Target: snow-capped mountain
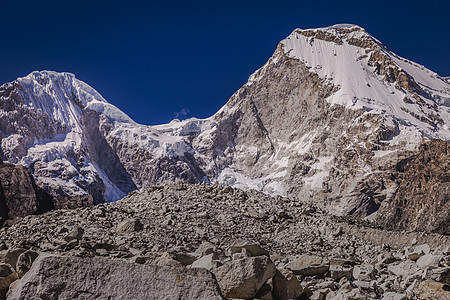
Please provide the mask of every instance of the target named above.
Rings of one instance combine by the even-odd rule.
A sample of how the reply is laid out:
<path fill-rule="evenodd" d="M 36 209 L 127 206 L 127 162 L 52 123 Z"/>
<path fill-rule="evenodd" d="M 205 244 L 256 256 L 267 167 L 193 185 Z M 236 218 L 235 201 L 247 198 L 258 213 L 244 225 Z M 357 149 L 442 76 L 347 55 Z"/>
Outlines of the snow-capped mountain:
<path fill-rule="evenodd" d="M 336 25 L 331 27 L 303 30 L 297 29 L 279 44 L 275 52 L 265 65 L 254 73 L 246 84 L 233 95 L 225 106 L 209 119 L 175 120 L 168 124 L 151 126 L 137 124 L 117 108 L 106 102 L 100 94 L 68 73 L 36 72 L 0 87 L 1 157 L 6 161 L 30 167 L 39 185 L 56 195 L 91 194 L 96 202 L 116 200 L 135 189 L 159 184 L 167 181 L 212 182 L 243 188 L 253 188 L 272 194 L 279 194 L 311 201 L 335 214 L 365 216 L 376 211 L 381 202 L 392 197 L 398 185 L 397 163 L 412 153 L 423 140 L 434 138 L 448 140 L 450 135 L 450 82 L 424 67 L 394 54 L 358 25 Z"/>

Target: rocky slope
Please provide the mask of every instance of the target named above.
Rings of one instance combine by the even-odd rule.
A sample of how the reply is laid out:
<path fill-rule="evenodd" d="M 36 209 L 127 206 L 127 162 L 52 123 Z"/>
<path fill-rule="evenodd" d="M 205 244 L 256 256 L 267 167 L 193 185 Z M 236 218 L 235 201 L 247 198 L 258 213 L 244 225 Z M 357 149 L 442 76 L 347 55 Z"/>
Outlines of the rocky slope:
<path fill-rule="evenodd" d="M 430 139 L 447 140 L 450 136 L 450 83 L 422 66 L 395 55 L 358 25 L 337 25 L 325 28 L 302 30 L 298 29 L 281 42 L 268 62 L 251 76 L 248 82 L 232 96 L 226 105 L 213 116 L 205 120 L 192 119 L 154 126 L 138 125 L 117 108 L 107 102 L 95 90 L 68 73 L 36 72 L 0 87 L 0 119 L 1 157 L 8 162 L 29 166 L 38 185 L 54 196 L 92 197 L 94 203 L 120 199 L 131 191 L 173 181 L 182 181 L 190 183 L 209 182 L 247 189 L 256 189 L 272 195 L 280 195 L 310 202 L 323 209 L 337 215 L 350 215 L 363 218 L 376 212 L 382 203 L 394 203 L 404 172 L 397 167 L 399 163 L 417 154 L 419 144 Z M 414 198 L 418 195 L 406 195 L 409 191 L 405 188 L 402 195 Z M 438 224 L 424 227 L 432 231 Z"/>
<path fill-rule="evenodd" d="M 115 203 L 101 204 L 92 209 L 88 208 L 52 211 L 40 216 L 28 216 L 12 226 L 0 230 L 0 265 L 5 271 L 0 274 L 0 293 L 8 293 L 8 299 L 35 299 L 37 290 L 43 299 L 107 299 L 131 296 L 136 299 L 158 298 L 183 299 L 221 299 L 222 295 L 228 298 L 253 299 L 445 299 L 450 294 L 449 236 L 386 231 L 357 224 L 350 224 L 335 217 L 330 217 L 311 205 L 280 197 L 273 198 L 256 191 L 247 192 L 227 187 L 206 184 L 192 185 L 179 183 L 136 192 Z M 126 273 L 128 280 L 123 280 Z"/>

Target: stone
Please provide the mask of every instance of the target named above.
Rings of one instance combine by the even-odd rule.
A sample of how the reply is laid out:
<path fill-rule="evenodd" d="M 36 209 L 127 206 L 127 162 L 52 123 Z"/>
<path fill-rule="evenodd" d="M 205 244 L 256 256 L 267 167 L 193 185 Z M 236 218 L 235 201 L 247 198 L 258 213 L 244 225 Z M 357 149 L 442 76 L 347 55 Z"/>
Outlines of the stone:
<path fill-rule="evenodd" d="M 167 252 L 163 252 L 163 254 L 159 257 L 154 260 L 152 264 L 158 266 L 164 266 L 179 267 L 183 267 L 183 264 L 174 258 L 171 254 Z"/>
<path fill-rule="evenodd" d="M 412 260 L 416 261 L 417 260 L 422 256 L 430 253 L 430 248 L 428 244 L 424 244 L 422 245 L 416 246 L 412 252 L 407 253 L 407 257 Z"/>
<path fill-rule="evenodd" d="M 272 278 L 275 274 L 275 266 L 271 260 L 266 256 L 256 256 L 227 262 L 222 266 L 212 271 L 216 277 L 222 292 L 225 297 L 232 298 L 245 299 L 254 297 L 267 279 Z"/>
<path fill-rule="evenodd" d="M 120 234 L 128 234 L 130 233 L 139 231 L 143 229 L 143 225 L 139 220 L 133 219 L 127 219 L 117 224 L 116 228 L 116 232 Z"/>
<path fill-rule="evenodd" d="M 33 265 L 10 295 L 8 300 L 37 299 L 126 299 L 223 299 L 214 277 L 209 271 L 202 269 L 191 269 L 172 267 L 165 267 L 136 264 L 123 261 L 100 258 L 85 258 L 51 255 L 40 255 L 36 260 Z"/>
<path fill-rule="evenodd" d="M 311 300 L 324 300 L 329 292 L 332 291 L 329 289 L 317 289 L 319 290 L 315 290 L 309 298 Z"/>
<path fill-rule="evenodd" d="M 408 261 L 403 261 L 397 264 L 388 266 L 388 271 L 392 274 L 396 275 L 397 276 L 406 277 L 415 273 L 419 270 L 416 263 L 414 261 L 406 260 Z"/>
<path fill-rule="evenodd" d="M 387 292 L 383 294 L 382 300 L 405 300 L 407 299 L 407 295 L 403 293 L 389 292 Z"/>
<path fill-rule="evenodd" d="M 20 279 L 16 279 L 15 281 L 11 283 L 8 290 L 6 294 L 6 300 L 12 292 L 18 285 L 20 283 Z"/>
<path fill-rule="evenodd" d="M 329 262 L 327 262 L 322 258 L 318 256 L 312 255 L 301 255 L 301 256 L 287 264 L 287 268 L 291 270 L 295 275 L 308 276 L 323 275 L 328 272 L 329 268 Z"/>
<path fill-rule="evenodd" d="M 218 261 L 218 257 L 217 254 L 213 253 L 211 253 L 193 262 L 189 267 L 192 268 L 204 268 L 208 270 L 210 270 L 218 267 L 222 264 Z"/>
<path fill-rule="evenodd" d="M 429 280 L 425 280 L 416 286 L 413 290 L 414 296 L 415 294 L 416 299 L 421 300 L 437 300 L 450 299 L 450 286 L 440 283 Z"/>
<path fill-rule="evenodd" d="M 73 240 L 81 240 L 83 236 L 84 232 L 84 229 L 81 227 L 75 227 L 74 229 L 67 234 L 64 238 L 65 241 L 69 242 Z"/>
<path fill-rule="evenodd" d="M 15 248 L 17 249 L 6 250 L 0 251 L 0 262 L 4 263 L 9 264 L 14 267 L 16 266 L 17 262 L 18 259 L 21 254 L 26 251 L 26 249 L 20 248 Z"/>
<path fill-rule="evenodd" d="M 443 256 L 442 254 L 433 254 L 429 253 L 420 257 L 416 262 L 417 266 L 420 268 L 424 269 L 428 267 L 435 268 L 439 267 L 439 262 L 442 260 Z"/>
<path fill-rule="evenodd" d="M 271 286 L 267 284 L 263 284 L 263 285 L 255 296 L 256 299 L 263 300 L 275 300 L 275 299 L 271 290 Z"/>
<path fill-rule="evenodd" d="M 37 187 L 35 180 L 28 168 L 24 166 L 0 162 L 0 226 L 8 219 L 12 220 L 16 218 L 21 218 L 27 215 L 43 213 L 48 211 L 54 209 L 53 197 L 51 196 L 43 190 Z"/>
<path fill-rule="evenodd" d="M 440 268 L 430 269 L 426 270 L 426 272 L 425 277 L 432 280 L 450 285 L 450 267 L 438 267 Z"/>
<path fill-rule="evenodd" d="M 19 278 L 22 278 L 25 274 L 31 267 L 34 261 L 38 256 L 39 255 L 38 253 L 34 251 L 29 250 L 24 252 L 18 257 L 18 259 L 16 265 L 16 270 L 18 274 Z"/>
<path fill-rule="evenodd" d="M 349 266 L 343 266 L 330 264 L 329 269 L 329 276 L 334 279 L 332 280 L 338 281 L 342 278 L 344 277 L 350 280 L 353 278 L 353 267 Z"/>
<path fill-rule="evenodd" d="M 373 290 L 373 284 L 371 284 L 371 281 L 358 280 L 354 280 L 352 283 L 359 288 L 363 290 L 369 291 Z"/>
<path fill-rule="evenodd" d="M 184 266 L 186 266 L 190 265 L 196 261 L 197 259 L 195 256 L 189 253 L 185 253 L 177 251 L 175 252 L 170 252 L 170 256 L 175 260 L 179 262 Z"/>
<path fill-rule="evenodd" d="M 296 276 L 289 270 L 283 269 L 280 271 L 276 271 L 275 275 L 272 280 L 273 290 L 273 295 L 278 299 L 282 300 L 293 299 L 297 298 L 301 296 L 303 292 L 303 288 L 300 283 Z"/>
<path fill-rule="evenodd" d="M 217 251 L 217 247 L 213 244 L 211 242 L 205 241 L 197 248 L 198 249 L 194 252 L 194 256 L 197 256 L 195 257 L 200 258 L 206 255 L 213 253 Z"/>
<path fill-rule="evenodd" d="M 0 299 L 5 299 L 5 297 L 11 283 L 18 279 L 18 276 L 16 272 L 12 267 L 10 264 L 2 263 L 0 263 Z"/>
<path fill-rule="evenodd" d="M 230 248 L 231 252 L 231 254 L 239 253 L 244 249 L 250 253 L 250 256 L 257 256 L 264 255 L 269 256 L 269 252 L 261 247 L 258 243 L 255 243 L 243 240 L 238 240 L 234 242 L 233 243 Z"/>
<path fill-rule="evenodd" d="M 375 271 L 375 269 L 373 265 L 355 265 L 353 269 L 353 278 L 357 279 L 355 280 L 368 281 L 374 279 Z"/>

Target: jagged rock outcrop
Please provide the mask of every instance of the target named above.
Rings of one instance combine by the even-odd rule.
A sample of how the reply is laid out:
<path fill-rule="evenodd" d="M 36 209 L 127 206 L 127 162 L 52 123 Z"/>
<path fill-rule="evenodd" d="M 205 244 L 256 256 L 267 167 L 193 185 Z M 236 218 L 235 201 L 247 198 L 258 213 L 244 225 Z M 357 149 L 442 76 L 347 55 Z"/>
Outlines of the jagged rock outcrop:
<path fill-rule="evenodd" d="M 435 140 L 421 145 L 418 152 L 412 157 L 402 162 L 405 174 L 403 176 L 395 196 L 391 201 L 384 202 L 377 214 L 376 221 L 388 229 L 399 229 L 414 230 L 432 232 L 449 235 L 450 233 L 450 141 L 443 141 Z"/>
<path fill-rule="evenodd" d="M 44 191 L 37 187 L 30 171 L 25 167 L 4 163 L 0 160 L 0 225 L 4 223 L 5 221 L 23 217 L 27 215 L 44 213 L 54 208 L 53 198 Z"/>

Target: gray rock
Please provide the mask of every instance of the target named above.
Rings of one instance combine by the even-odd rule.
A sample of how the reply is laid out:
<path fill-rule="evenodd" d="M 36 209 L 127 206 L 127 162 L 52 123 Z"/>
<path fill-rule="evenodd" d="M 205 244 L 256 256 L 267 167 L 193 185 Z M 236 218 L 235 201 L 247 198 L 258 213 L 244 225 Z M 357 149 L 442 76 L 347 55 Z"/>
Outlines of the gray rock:
<path fill-rule="evenodd" d="M 264 284 L 260 289 L 255 297 L 256 299 L 263 300 L 275 300 L 275 299 L 271 290 L 271 289 L 270 285 L 266 284 Z"/>
<path fill-rule="evenodd" d="M 120 234 L 125 234 L 134 232 L 139 231 L 143 229 L 143 225 L 142 224 L 139 220 L 133 219 L 127 219 L 117 224 L 116 228 L 116 232 Z"/>
<path fill-rule="evenodd" d="M 374 279 L 375 270 L 373 265 L 355 265 L 353 271 L 353 278 L 364 281 L 369 281 L 373 279 Z"/>
<path fill-rule="evenodd" d="M 423 269 L 429 267 L 433 268 L 437 268 L 439 265 L 439 263 L 443 257 L 443 255 L 439 253 L 437 254 L 433 254 L 429 253 L 420 257 L 416 262 L 418 267 Z"/>
<path fill-rule="evenodd" d="M 6 297 L 7 299 L 12 292 L 18 285 L 20 283 L 20 279 L 16 279 L 15 281 L 11 283 L 8 290 L 6 294 Z"/>
<path fill-rule="evenodd" d="M 68 257 L 53 255 L 39 255 L 32 267 L 26 274 L 8 298 L 9 300 L 30 299 L 28 300 L 48 299 L 171 299 L 223 299 L 212 274 L 206 270 L 202 269 L 195 270 L 183 268 L 163 267 L 135 264 L 122 261 L 97 258 L 88 258 Z"/>
<path fill-rule="evenodd" d="M 250 256 L 257 256 L 264 255 L 269 256 L 269 252 L 261 247 L 258 243 L 251 242 L 243 240 L 234 241 L 230 248 L 231 252 L 231 254 L 239 253 L 244 249 L 250 253 Z"/>
<path fill-rule="evenodd" d="M 5 296 L 11 283 L 18 279 L 18 276 L 16 272 L 12 267 L 11 265 L 3 263 L 0 263 L 0 299 L 4 299 Z"/>
<path fill-rule="evenodd" d="M 193 262 L 189 267 L 192 268 L 204 268 L 208 270 L 210 270 L 218 267 L 222 264 L 218 261 L 218 257 L 217 254 L 213 253 L 211 253 Z"/>
<path fill-rule="evenodd" d="M 312 255 L 301 255 L 300 257 L 292 261 L 287 264 L 287 268 L 291 270 L 294 274 L 303 276 L 307 276 L 324 275 L 329 269 L 329 263 L 322 258 L 318 256 Z"/>
<path fill-rule="evenodd" d="M 425 278 L 450 285 L 450 267 L 438 267 L 440 268 L 430 269 L 426 270 Z"/>
<path fill-rule="evenodd" d="M 84 232 L 84 229 L 80 227 L 75 227 L 74 229 L 67 234 L 64 238 L 65 241 L 69 242 L 72 240 L 81 240 L 83 236 Z"/>
<path fill-rule="evenodd" d="M 419 259 L 422 256 L 430 253 L 430 248 L 428 244 L 424 244 L 422 245 L 416 246 L 412 252 L 408 252 L 407 255 L 408 258 L 415 261 Z"/>
<path fill-rule="evenodd" d="M 388 271 L 392 274 L 396 275 L 397 276 L 406 277 L 415 273 L 419 270 L 416 263 L 412 261 L 408 260 L 407 260 L 394 265 L 389 265 L 388 267 Z"/>
<path fill-rule="evenodd" d="M 293 299 L 297 298 L 301 296 L 303 292 L 303 288 L 300 283 L 296 276 L 290 271 L 284 269 L 280 271 L 277 270 L 275 275 L 272 280 L 273 290 L 273 294 L 277 299 L 284 300 L 289 299 Z"/>
<path fill-rule="evenodd" d="M 9 264 L 14 267 L 16 266 L 17 262 L 18 259 L 21 254 L 27 250 L 22 248 L 16 248 L 18 249 L 6 250 L 0 251 L 0 262 L 4 263 Z"/>
<path fill-rule="evenodd" d="M 382 300 L 405 300 L 407 299 L 407 295 L 403 293 L 389 292 L 387 292 L 383 294 Z"/>
<path fill-rule="evenodd" d="M 251 298 L 255 296 L 266 280 L 273 277 L 276 271 L 275 266 L 271 260 L 266 256 L 259 256 L 255 257 L 252 257 L 229 261 L 222 266 L 212 271 L 216 277 L 220 287 L 225 297 L 243 299 Z"/>
<path fill-rule="evenodd" d="M 217 247 L 213 244 L 211 242 L 205 241 L 197 248 L 197 249 L 194 253 L 195 256 L 199 258 L 200 258 L 206 255 L 213 253 L 217 251 Z"/>
<path fill-rule="evenodd" d="M 19 278 L 22 278 L 25 274 L 31 267 L 34 261 L 38 256 L 39 255 L 38 253 L 34 251 L 29 250 L 24 252 L 19 256 L 17 261 L 16 268 Z"/>
<path fill-rule="evenodd" d="M 328 289 L 318 289 L 320 290 L 315 290 L 311 296 L 308 298 L 311 300 L 324 300 L 329 292 L 332 290 Z"/>
<path fill-rule="evenodd" d="M 330 264 L 329 269 L 329 276 L 335 280 L 338 281 L 342 278 L 344 277 L 348 279 L 349 280 L 351 280 L 353 276 L 353 267 L 349 266 L 343 266 Z"/>
<path fill-rule="evenodd" d="M 152 264 L 156 265 L 157 266 L 164 266 L 179 267 L 183 267 L 183 264 L 174 258 L 170 253 L 166 252 L 163 253 L 163 254 L 154 260 Z"/>

